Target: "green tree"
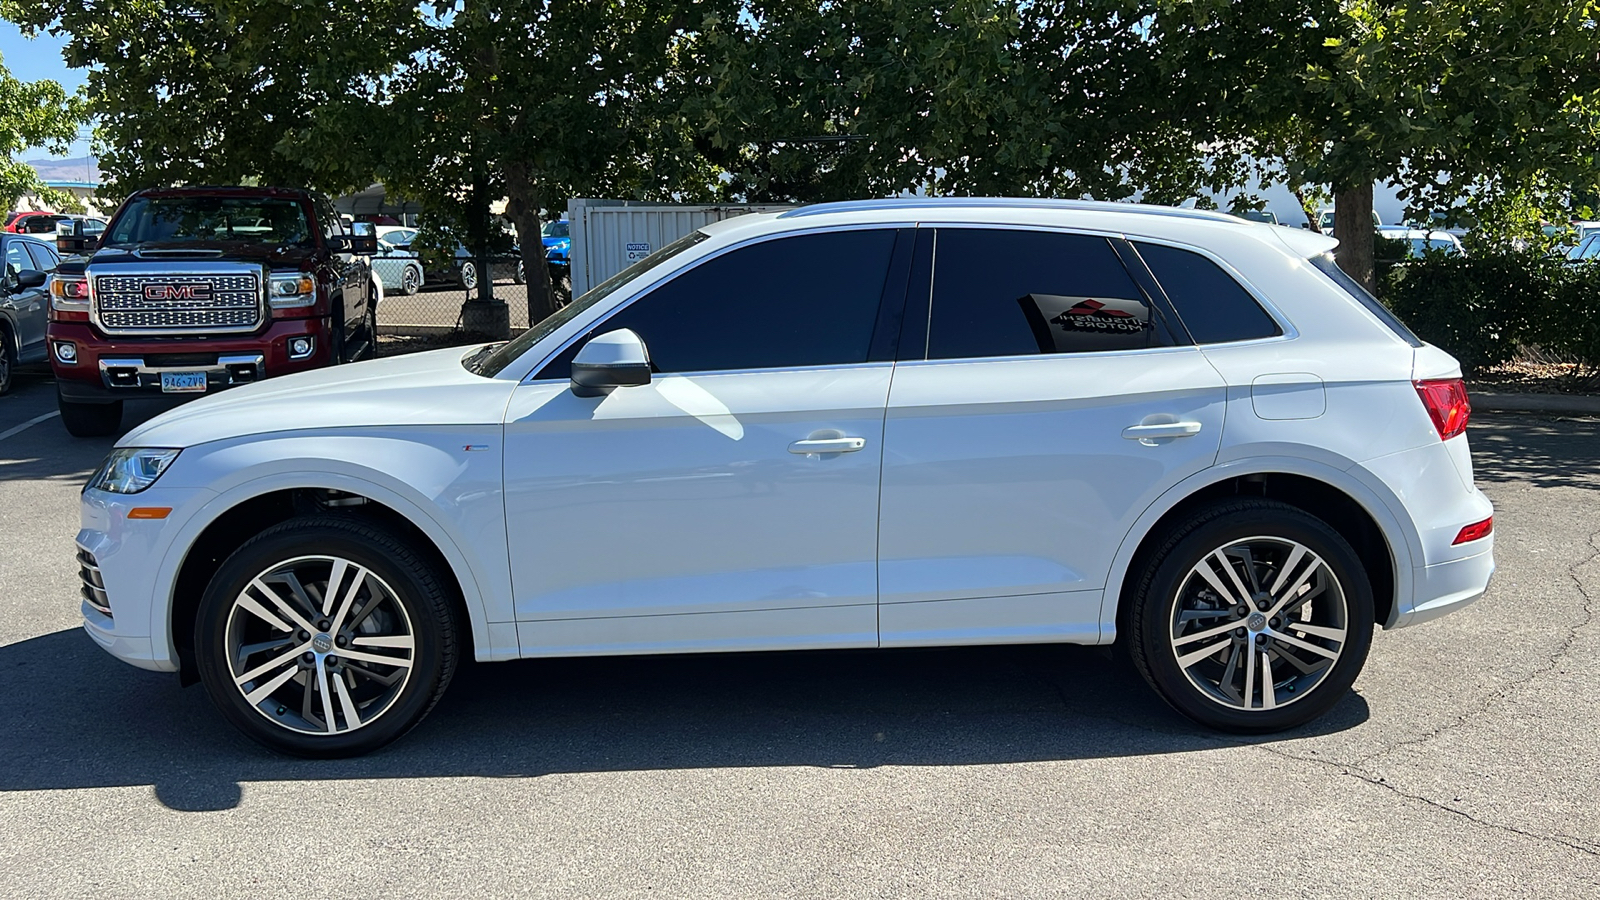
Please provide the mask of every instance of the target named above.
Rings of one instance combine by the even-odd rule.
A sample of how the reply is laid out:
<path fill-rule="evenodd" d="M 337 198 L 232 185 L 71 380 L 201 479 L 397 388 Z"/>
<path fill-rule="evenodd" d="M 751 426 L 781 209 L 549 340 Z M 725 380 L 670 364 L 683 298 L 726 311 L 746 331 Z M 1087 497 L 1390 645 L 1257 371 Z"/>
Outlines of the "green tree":
<path fill-rule="evenodd" d="M 0 60 L 0 200 L 9 210 L 26 194 L 31 194 L 61 209 L 80 210 L 80 206 L 70 194 L 48 188 L 32 167 L 17 160 L 17 156 L 30 148 L 41 147 L 63 155 L 76 138 L 79 126 L 84 122 L 84 105 L 81 97 L 68 95 L 60 85 L 52 81 L 24 82 L 14 78 Z"/>

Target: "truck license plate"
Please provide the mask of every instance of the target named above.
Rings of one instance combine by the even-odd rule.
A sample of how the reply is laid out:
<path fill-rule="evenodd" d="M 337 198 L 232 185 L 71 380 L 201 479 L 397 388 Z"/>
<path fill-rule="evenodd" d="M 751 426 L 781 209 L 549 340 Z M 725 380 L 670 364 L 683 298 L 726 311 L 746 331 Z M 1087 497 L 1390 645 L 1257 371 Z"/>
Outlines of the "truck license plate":
<path fill-rule="evenodd" d="M 205 372 L 162 372 L 161 377 L 161 388 L 164 393 L 206 392 L 207 387 L 207 378 Z"/>

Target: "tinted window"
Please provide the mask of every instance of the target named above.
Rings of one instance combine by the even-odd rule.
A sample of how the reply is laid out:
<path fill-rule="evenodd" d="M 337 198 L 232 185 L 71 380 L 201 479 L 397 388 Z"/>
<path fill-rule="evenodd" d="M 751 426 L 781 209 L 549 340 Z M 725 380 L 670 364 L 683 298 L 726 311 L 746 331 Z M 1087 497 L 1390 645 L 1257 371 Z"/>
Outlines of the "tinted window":
<path fill-rule="evenodd" d="M 57 256 L 48 246 L 29 242 L 26 247 L 36 263 L 34 268 L 43 272 L 53 272 L 58 262 Z"/>
<path fill-rule="evenodd" d="M 1276 336 L 1282 333 L 1277 324 L 1239 283 L 1209 259 L 1195 252 L 1155 244 L 1135 243 L 1137 249 L 1195 342 L 1203 344 L 1248 340 Z"/>
<path fill-rule="evenodd" d="M 139 197 L 128 202 L 117 217 L 106 246 L 115 246 L 149 242 L 169 243 L 222 241 L 279 244 L 305 244 L 311 238 L 304 207 L 297 201 L 285 199 L 201 196 L 158 197 Z"/>
<path fill-rule="evenodd" d="M 5 264 L 7 272 L 11 277 L 15 277 L 22 270 L 34 268 L 34 264 L 25 251 L 22 240 L 6 241 Z"/>
<path fill-rule="evenodd" d="M 597 326 L 590 335 L 630 327 L 644 339 L 656 372 L 669 373 L 861 363 L 867 359 L 895 239 L 893 229 L 806 235 L 776 239 L 741 248 L 705 262 L 663 284 Z M 580 341 L 540 373 L 539 378 L 565 378 Z"/>
<path fill-rule="evenodd" d="M 998 229 L 940 229 L 934 250 L 935 272 L 926 342 L 928 359 L 1012 356 L 1145 348 L 1171 344 L 1161 320 L 1127 272 L 1108 240 L 1099 237 Z"/>

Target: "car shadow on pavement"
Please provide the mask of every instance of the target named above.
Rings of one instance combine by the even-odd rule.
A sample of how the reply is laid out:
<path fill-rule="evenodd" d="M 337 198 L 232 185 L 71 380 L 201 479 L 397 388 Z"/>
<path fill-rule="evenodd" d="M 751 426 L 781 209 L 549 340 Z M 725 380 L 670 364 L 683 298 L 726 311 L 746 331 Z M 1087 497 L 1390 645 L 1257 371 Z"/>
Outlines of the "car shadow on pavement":
<path fill-rule="evenodd" d="M 418 729 L 383 751 L 350 760 L 314 761 L 277 756 L 240 736 L 215 713 L 201 687 L 180 689 L 175 676 L 137 671 L 107 656 L 75 628 L 0 648 L 0 670 L 9 689 L 0 695 L 0 792 L 151 785 L 156 800 L 176 811 L 210 811 L 238 806 L 244 783 L 292 780 L 455 777 L 537 777 L 545 774 L 703 768 L 804 766 L 856 768 L 990 764 L 1150 755 L 1280 741 L 1350 729 L 1368 719 L 1366 700 L 1354 692 L 1311 726 L 1274 736 L 1242 738 L 1209 731 L 1172 713 L 1127 666 L 1092 648 L 1050 645 L 917 650 L 804 652 L 541 660 L 464 665 L 436 710 Z"/>
<path fill-rule="evenodd" d="M 1474 414 L 1469 432 L 1476 480 L 1480 483 L 1524 483 L 1543 488 L 1570 487 L 1600 489 L 1600 418 L 1494 414 Z"/>

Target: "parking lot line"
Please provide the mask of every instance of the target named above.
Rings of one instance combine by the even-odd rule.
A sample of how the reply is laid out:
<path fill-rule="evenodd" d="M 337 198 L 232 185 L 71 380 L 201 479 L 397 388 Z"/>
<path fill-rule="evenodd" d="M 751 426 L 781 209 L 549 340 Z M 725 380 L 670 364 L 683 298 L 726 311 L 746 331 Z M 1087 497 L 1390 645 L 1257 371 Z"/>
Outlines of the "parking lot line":
<path fill-rule="evenodd" d="M 53 411 L 48 413 L 40 415 L 0 433 L 0 441 L 7 439 L 35 425 L 55 417 L 59 416 L 59 411 Z"/>

